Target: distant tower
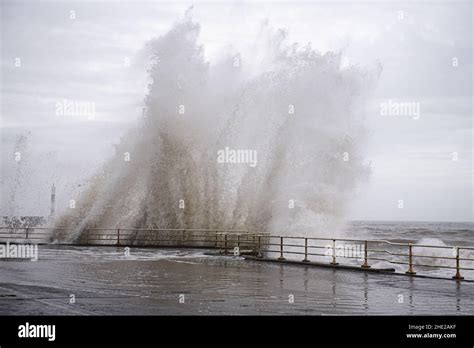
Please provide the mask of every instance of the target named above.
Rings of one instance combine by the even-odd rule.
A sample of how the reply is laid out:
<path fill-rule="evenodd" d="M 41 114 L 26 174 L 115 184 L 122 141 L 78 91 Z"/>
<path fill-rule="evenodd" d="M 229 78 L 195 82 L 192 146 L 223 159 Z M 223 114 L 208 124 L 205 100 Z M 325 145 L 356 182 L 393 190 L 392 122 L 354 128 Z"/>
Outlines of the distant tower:
<path fill-rule="evenodd" d="M 50 218 L 51 220 L 54 219 L 55 211 L 55 185 L 53 184 L 51 188 L 51 201 L 50 214 Z"/>

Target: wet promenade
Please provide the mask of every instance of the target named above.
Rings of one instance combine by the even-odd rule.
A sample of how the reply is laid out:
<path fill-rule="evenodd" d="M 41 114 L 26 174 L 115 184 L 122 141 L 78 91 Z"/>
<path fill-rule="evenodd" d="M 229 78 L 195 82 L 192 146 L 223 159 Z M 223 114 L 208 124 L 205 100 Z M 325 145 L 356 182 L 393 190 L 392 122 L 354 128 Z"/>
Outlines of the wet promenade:
<path fill-rule="evenodd" d="M 474 315 L 474 283 L 461 283 L 450 280 L 427 279 L 306 266 L 246 260 L 240 257 L 206 255 L 205 250 L 191 249 L 168 249 L 130 248 L 127 256 L 125 248 L 104 247 L 40 246 L 38 262 L 8 260 L 0 261 L 0 315 L 249 315 L 361 315 L 368 314 L 397 315 L 413 314 L 422 315 Z"/>

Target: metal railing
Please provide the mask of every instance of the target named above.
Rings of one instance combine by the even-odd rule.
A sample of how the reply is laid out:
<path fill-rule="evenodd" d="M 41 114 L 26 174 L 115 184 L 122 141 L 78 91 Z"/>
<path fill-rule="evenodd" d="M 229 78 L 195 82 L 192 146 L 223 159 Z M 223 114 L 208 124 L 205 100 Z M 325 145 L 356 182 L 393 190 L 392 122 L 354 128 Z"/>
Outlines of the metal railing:
<path fill-rule="evenodd" d="M 58 243 L 65 244 L 105 246 L 159 246 L 211 248 L 218 249 L 220 253 L 239 255 L 243 253 L 253 254 L 260 258 L 272 258 L 272 254 L 277 254 L 276 260 L 283 261 L 288 259 L 305 263 L 320 261 L 335 266 L 342 260 L 352 260 L 351 266 L 357 265 L 365 269 L 372 268 L 374 262 L 386 262 L 396 265 L 402 265 L 406 267 L 405 273 L 409 275 L 416 275 L 415 267 L 419 270 L 438 268 L 443 269 L 449 269 L 454 271 L 453 279 L 462 280 L 461 271 L 474 271 L 474 247 L 429 245 L 395 242 L 384 240 L 329 238 L 282 236 L 271 235 L 265 232 L 254 232 L 247 230 L 189 229 L 141 229 L 119 228 L 91 228 L 86 230 L 72 243 Z M 18 228 L 0 227 L 0 242 L 15 242 L 52 243 L 51 236 L 68 231 L 64 228 Z M 433 262 L 419 260 L 435 260 Z"/>
<path fill-rule="evenodd" d="M 285 260 L 291 255 L 297 255 L 305 257 L 300 261 L 306 263 L 311 262 L 310 257 L 316 257 L 315 261 L 329 259 L 329 265 L 338 265 L 341 259 L 352 259 L 361 260 L 360 268 L 371 268 L 370 262 L 377 261 L 406 266 L 405 274 L 412 275 L 416 274 L 415 268 L 434 268 L 451 269 L 455 272 L 452 278 L 458 280 L 462 280 L 461 271 L 474 271 L 474 247 L 460 246 L 445 246 L 394 242 L 383 240 L 354 239 L 278 236 L 267 236 L 269 242 L 263 246 L 266 254 L 277 254 L 277 260 Z M 440 260 L 444 263 L 414 262 L 415 259 Z M 446 252 L 436 255 L 429 254 L 434 250 L 443 250 Z M 471 266 L 461 266 L 461 261 Z M 324 245 L 316 243 L 324 241 Z M 318 252 L 323 248 L 323 252 Z"/>
<path fill-rule="evenodd" d="M 67 231 L 67 229 L 55 228 L 50 228 L 28 227 L 0 227 L 0 241 L 4 241 L 3 240 L 12 242 L 17 241 L 22 241 L 27 240 L 33 242 L 41 243 L 50 236 L 50 231 L 61 230 Z"/>
<path fill-rule="evenodd" d="M 257 253 L 262 238 L 257 239 L 255 234 L 247 230 L 203 229 L 143 229 L 121 228 L 92 228 L 86 229 L 72 242 L 57 241 L 57 233 L 63 233 L 69 230 L 65 228 L 47 228 L 43 227 L 27 228 L 20 228 L 0 227 L 0 242 L 29 242 L 41 244 L 63 244 L 106 246 L 159 246 L 182 247 L 198 247 L 219 249 L 220 253 L 227 254 L 230 249 L 235 249 L 239 255 L 243 252 L 252 253 Z"/>

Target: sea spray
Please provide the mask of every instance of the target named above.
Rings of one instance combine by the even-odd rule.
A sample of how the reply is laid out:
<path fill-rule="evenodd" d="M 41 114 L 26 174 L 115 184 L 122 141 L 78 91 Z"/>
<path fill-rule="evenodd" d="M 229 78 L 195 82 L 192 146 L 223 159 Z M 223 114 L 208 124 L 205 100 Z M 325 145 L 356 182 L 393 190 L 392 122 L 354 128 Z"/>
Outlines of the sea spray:
<path fill-rule="evenodd" d="M 88 227 L 250 229 L 288 235 L 334 235 L 342 222 L 355 187 L 368 175 L 369 169 L 363 159 L 366 134 L 364 123 L 364 106 L 378 72 L 368 72 L 356 67 L 342 67 L 340 54 L 330 53 L 320 54 L 308 45 L 302 47 L 287 43 L 286 33 L 281 30 L 273 31 L 266 23 L 263 27 L 265 42 L 259 46 L 259 54 L 254 57 L 236 54 L 228 55 L 218 62 L 211 64 L 204 59 L 204 48 L 198 44 L 200 26 L 187 16 L 166 34 L 149 42 L 146 47 L 151 59 L 149 92 L 146 97 L 144 117 L 136 128 L 128 132 L 116 146 L 116 153 L 90 181 L 89 186 L 78 198 L 76 209 L 57 220 L 57 226 L 70 228 L 69 234 L 56 234 L 53 238 L 75 240 Z M 218 161 L 218 153 L 225 148 L 250 151 L 259 159 L 254 165 L 229 161 Z"/>

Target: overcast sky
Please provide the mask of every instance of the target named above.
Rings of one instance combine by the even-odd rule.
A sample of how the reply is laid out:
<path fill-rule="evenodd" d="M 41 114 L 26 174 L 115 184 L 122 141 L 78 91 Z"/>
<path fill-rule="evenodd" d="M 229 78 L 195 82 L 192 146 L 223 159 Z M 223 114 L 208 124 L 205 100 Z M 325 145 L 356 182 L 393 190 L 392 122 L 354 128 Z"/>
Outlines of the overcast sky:
<path fill-rule="evenodd" d="M 341 51 L 346 63 L 370 68 L 380 64 L 384 67 L 366 117 L 370 135 L 366 159 L 371 162 L 372 176 L 360 188 L 349 217 L 353 219 L 386 220 L 473 221 L 473 161 L 472 66 L 473 42 L 472 23 L 473 11 L 471 2 L 365 2 L 276 2 L 163 2 L 85 1 L 1 1 L 1 115 L 2 195 L 9 194 L 8 187 L 18 185 L 17 202 L 20 215 L 45 215 L 49 212 L 48 191 L 53 181 L 58 188 L 58 204 L 64 206 L 81 184 L 113 151 L 113 145 L 141 114 L 148 83 L 140 51 L 147 41 L 163 34 L 194 4 L 193 18 L 201 24 L 201 39 L 207 60 L 217 59 L 217 53 L 231 47 L 244 53 L 249 51 L 261 23 L 266 20 L 274 27 L 288 29 L 289 40 L 305 44 L 309 41 L 319 52 Z M 95 103 L 95 118 L 56 115 L 56 103 L 65 99 Z M 380 106 L 388 101 L 417 103 L 420 109 L 419 117 L 381 115 Z M 28 136 L 20 170 L 14 159 L 15 145 L 20 135 Z M 0 215 L 8 213 L 7 200 L 2 198 Z M 403 200 L 403 209 L 398 208 L 399 200 Z"/>

